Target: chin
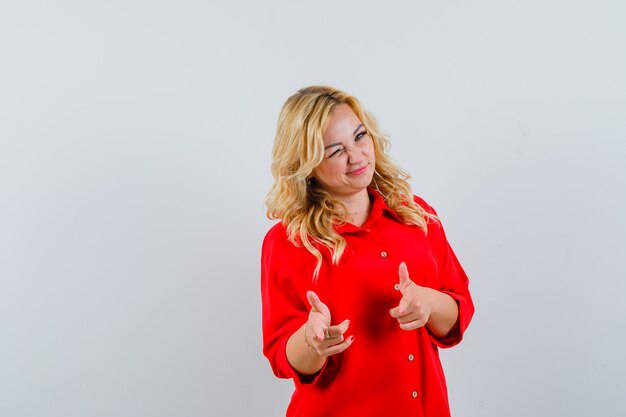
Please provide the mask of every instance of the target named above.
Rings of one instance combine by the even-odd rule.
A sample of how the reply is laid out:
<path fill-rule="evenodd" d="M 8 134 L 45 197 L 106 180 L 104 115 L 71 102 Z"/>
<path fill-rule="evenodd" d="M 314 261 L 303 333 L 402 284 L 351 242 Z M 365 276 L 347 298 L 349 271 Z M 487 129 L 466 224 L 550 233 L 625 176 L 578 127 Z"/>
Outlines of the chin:
<path fill-rule="evenodd" d="M 367 183 L 368 185 L 373 181 L 374 173 L 374 168 L 372 168 L 366 175 L 367 179 Z"/>
<path fill-rule="evenodd" d="M 363 178 L 362 181 L 359 182 L 359 188 L 365 189 L 366 188 L 371 184 L 372 180 L 372 176 L 367 176 L 367 178 Z"/>

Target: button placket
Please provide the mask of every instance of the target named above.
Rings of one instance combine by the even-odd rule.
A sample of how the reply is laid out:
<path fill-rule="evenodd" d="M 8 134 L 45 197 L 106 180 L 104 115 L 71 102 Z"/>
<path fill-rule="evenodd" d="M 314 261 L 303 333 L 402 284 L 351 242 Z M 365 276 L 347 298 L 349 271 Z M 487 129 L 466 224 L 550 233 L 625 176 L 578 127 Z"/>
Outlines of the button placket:
<path fill-rule="evenodd" d="M 388 252 L 384 251 L 381 251 L 380 254 L 381 258 L 387 258 L 389 256 Z M 400 290 L 400 286 L 397 282 L 395 285 L 394 283 L 394 290 L 398 291 Z"/>

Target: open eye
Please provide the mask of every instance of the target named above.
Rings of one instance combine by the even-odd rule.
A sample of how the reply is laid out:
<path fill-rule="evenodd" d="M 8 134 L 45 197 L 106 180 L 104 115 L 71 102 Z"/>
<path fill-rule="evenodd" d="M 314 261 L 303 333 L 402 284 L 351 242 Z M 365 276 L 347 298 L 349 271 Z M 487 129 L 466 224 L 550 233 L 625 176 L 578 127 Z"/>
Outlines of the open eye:
<path fill-rule="evenodd" d="M 355 142 L 360 140 L 361 139 L 366 135 L 367 135 L 367 131 L 363 130 L 363 131 L 358 132 L 355 137 Z"/>

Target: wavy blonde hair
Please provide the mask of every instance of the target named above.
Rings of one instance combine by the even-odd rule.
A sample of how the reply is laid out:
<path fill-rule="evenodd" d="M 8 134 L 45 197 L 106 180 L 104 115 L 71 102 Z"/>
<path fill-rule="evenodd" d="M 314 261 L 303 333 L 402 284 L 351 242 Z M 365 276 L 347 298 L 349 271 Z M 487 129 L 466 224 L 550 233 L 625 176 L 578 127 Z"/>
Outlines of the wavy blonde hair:
<path fill-rule="evenodd" d="M 357 116 L 373 140 L 375 160 L 375 172 L 370 186 L 379 192 L 390 209 L 394 211 L 405 224 L 417 225 L 427 232 L 427 223 L 438 218 L 414 202 L 408 181 L 409 175 L 392 161 L 388 155 L 390 144 L 388 140 L 379 130 L 374 116 L 363 108 L 356 98 L 344 92 L 328 86 L 311 86 L 302 89 L 287 99 L 280 113 L 273 149 L 271 169 L 275 181 L 266 197 L 268 219 L 281 219 L 286 227 L 288 238 L 295 246 L 304 246 L 317 260 L 314 278 L 318 276 L 322 263 L 320 245 L 329 249 L 333 264 L 338 264 L 346 247 L 346 241 L 335 229 L 336 225 L 345 223 L 348 219 L 345 205 L 333 197 L 312 178 L 312 170 L 321 163 L 324 157 L 323 134 L 333 111 L 339 104 L 347 104 Z"/>

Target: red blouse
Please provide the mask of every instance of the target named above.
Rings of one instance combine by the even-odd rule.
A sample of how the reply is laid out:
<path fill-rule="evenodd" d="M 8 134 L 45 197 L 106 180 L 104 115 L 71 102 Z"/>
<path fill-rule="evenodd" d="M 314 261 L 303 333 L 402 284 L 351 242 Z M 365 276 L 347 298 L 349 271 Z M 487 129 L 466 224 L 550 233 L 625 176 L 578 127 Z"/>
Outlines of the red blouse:
<path fill-rule="evenodd" d="M 318 260 L 303 247 L 297 247 L 287 240 L 285 228 L 281 222 L 270 229 L 262 244 L 261 285 L 263 312 L 264 353 L 278 378 L 294 378 L 295 390 L 287 411 L 287 417 L 377 416 L 418 416 L 437 417 L 450 415 L 445 379 L 437 349 L 450 347 L 460 342 L 474 312 L 474 307 L 468 288 L 468 279 L 447 241 L 444 231 L 438 221 L 429 222 L 427 235 L 420 227 L 404 225 L 376 191 L 368 190 L 373 200 L 372 211 L 362 228 L 348 223 L 336 229 L 348 243 L 339 265 L 333 265 L 327 248 L 322 250 L 323 262 L 317 282 L 311 279 Z M 350 326 L 345 336 L 354 335 L 356 340 L 343 353 L 329 357 L 320 372 L 313 376 L 299 375 L 290 365 L 286 356 L 286 344 L 289 337 L 307 321 L 310 308 L 306 296 L 307 290 L 313 290 L 330 309 L 332 326 L 350 318 Z M 406 262 L 411 279 L 418 285 L 430 287 L 448 294 L 458 302 L 460 331 L 443 339 L 436 338 L 424 327 L 411 331 L 402 330 L 388 312 L 400 301 L 398 267 L 402 260 Z M 419 197 L 414 197 L 417 203 L 432 214 L 436 212 Z"/>

